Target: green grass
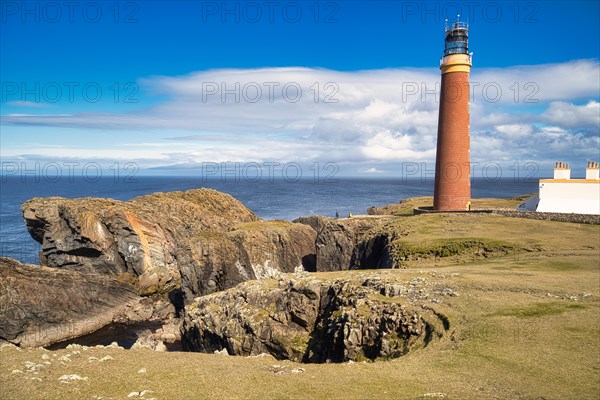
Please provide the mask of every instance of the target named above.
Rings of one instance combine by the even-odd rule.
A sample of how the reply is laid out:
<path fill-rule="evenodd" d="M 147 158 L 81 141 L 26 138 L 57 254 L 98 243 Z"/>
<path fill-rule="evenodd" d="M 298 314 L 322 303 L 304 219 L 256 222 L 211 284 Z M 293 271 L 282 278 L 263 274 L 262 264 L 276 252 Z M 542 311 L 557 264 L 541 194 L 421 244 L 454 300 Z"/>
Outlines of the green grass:
<path fill-rule="evenodd" d="M 517 307 L 499 310 L 493 315 L 502 316 L 513 316 L 519 318 L 526 318 L 539 317 L 551 315 L 558 315 L 566 312 L 570 310 L 586 309 L 586 306 L 579 304 L 568 304 L 556 302 L 539 302 L 541 303 L 536 303 L 523 307 Z"/>
<path fill-rule="evenodd" d="M 413 214 L 414 208 L 421 207 L 431 207 L 433 204 L 433 196 L 423 196 L 405 199 L 397 203 L 377 208 L 377 211 L 382 214 L 386 214 L 398 216 L 408 216 Z M 486 198 L 472 199 L 471 203 L 473 209 L 514 209 L 520 204 L 530 198 L 533 195 L 525 195 L 512 198 L 498 199 L 500 198 Z"/>
<path fill-rule="evenodd" d="M 509 258 L 525 258 L 533 255 L 542 256 L 541 262 L 557 263 L 552 259 L 546 257 L 550 254 L 554 257 L 564 254 L 575 255 L 586 250 L 598 252 L 600 248 L 600 228 L 595 225 L 583 225 L 550 221 L 537 221 L 486 214 L 423 214 L 409 217 L 399 217 L 372 230 L 369 234 L 373 236 L 384 233 L 392 234 L 395 238 L 392 244 L 392 253 L 398 266 L 407 267 L 420 267 L 433 261 L 436 265 L 446 265 L 450 262 L 474 262 L 479 258 L 505 256 Z M 463 256 L 458 259 L 452 256 Z"/>
<path fill-rule="evenodd" d="M 505 241 L 473 238 L 446 238 L 433 241 L 424 241 L 417 243 L 413 241 L 406 241 L 402 239 L 394 241 L 391 245 L 391 253 L 394 259 L 396 265 L 406 265 L 405 261 L 435 258 L 433 259 L 457 256 L 465 256 L 474 260 L 475 258 L 509 254 L 516 251 L 524 251 L 514 244 Z"/>
<path fill-rule="evenodd" d="M 578 269 L 578 264 L 573 262 L 567 261 L 553 260 L 549 260 L 544 263 L 544 268 L 551 270 L 560 271 L 569 271 Z"/>

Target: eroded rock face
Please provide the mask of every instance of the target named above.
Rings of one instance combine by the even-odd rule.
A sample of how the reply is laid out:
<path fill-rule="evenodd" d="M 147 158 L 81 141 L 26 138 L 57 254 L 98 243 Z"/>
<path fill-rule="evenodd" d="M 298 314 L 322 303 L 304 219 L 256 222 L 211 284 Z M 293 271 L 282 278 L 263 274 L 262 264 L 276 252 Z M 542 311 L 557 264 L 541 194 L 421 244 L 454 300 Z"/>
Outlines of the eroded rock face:
<path fill-rule="evenodd" d="M 298 223 L 308 225 L 312 227 L 316 232 L 319 232 L 323 226 L 333 219 L 332 218 L 321 216 L 303 216 L 305 217 L 300 217 L 292 221 L 295 223 Z"/>
<path fill-rule="evenodd" d="M 391 241 L 391 235 L 387 233 L 372 235 L 368 237 L 364 237 L 354 248 L 352 254 L 350 264 L 350 269 L 379 269 L 394 268 L 394 264 L 390 249 Z"/>
<path fill-rule="evenodd" d="M 357 268 L 363 258 L 352 258 L 355 249 L 363 240 L 364 234 L 377 225 L 381 224 L 381 221 L 376 219 L 330 219 L 324 222 L 318 232 L 316 242 L 316 259 L 317 271 L 333 271 L 346 270 L 352 268 Z"/>
<path fill-rule="evenodd" d="M 395 358 L 407 353 L 415 346 L 425 346 L 435 335 L 441 335 L 444 328 L 437 315 L 415 303 L 415 299 L 406 297 L 409 293 L 423 293 L 415 289 L 391 291 L 383 283 L 365 280 L 361 283 L 341 279 L 329 281 L 322 281 L 312 278 L 287 275 L 279 279 L 245 283 L 227 291 L 198 298 L 186 307 L 182 332 L 184 349 L 211 353 L 225 349 L 231 355 L 255 355 L 266 352 L 277 358 L 308 362 L 341 362 L 350 360 Z M 387 301 L 379 295 L 388 296 L 405 296 L 405 301 Z"/>
<path fill-rule="evenodd" d="M 290 272 L 300 269 L 314 268 L 314 241 L 317 233 L 308 226 L 281 221 L 263 222 L 239 202 L 229 195 L 208 189 L 199 189 L 183 192 L 159 193 L 139 197 L 127 202 L 93 198 L 78 199 L 46 198 L 31 199 L 22 205 L 22 211 L 29 231 L 33 238 L 42 244 L 41 263 L 46 266 L 63 268 L 82 272 L 107 274 L 134 283 L 140 295 L 166 294 L 180 287 L 186 299 L 234 286 L 243 281 L 271 275 L 276 271 Z"/>
<path fill-rule="evenodd" d="M 22 347 L 42 346 L 80 336 L 94 331 L 114 321 L 128 322 L 167 317 L 168 312 L 157 317 L 154 305 L 146 303 L 137 295 L 134 287 L 126 283 L 119 282 L 105 275 L 84 273 L 75 271 L 22 264 L 14 260 L 1 257 L 0 265 L 0 338 Z"/>

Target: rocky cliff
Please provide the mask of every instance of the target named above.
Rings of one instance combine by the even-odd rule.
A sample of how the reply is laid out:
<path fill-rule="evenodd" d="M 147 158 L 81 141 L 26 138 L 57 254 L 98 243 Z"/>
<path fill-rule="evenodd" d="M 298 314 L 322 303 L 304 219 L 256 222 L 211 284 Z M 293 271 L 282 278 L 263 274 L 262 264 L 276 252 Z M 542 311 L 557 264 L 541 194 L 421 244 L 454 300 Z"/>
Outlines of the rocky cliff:
<path fill-rule="evenodd" d="M 21 264 L 9 258 L 0 258 L 0 339 L 25 347 L 42 346 L 84 335 L 113 322 L 136 322 L 154 319 L 165 320 L 174 316 L 172 307 L 165 303 L 162 308 L 155 303 L 148 302 L 138 296 L 134 287 L 127 283 L 117 281 L 105 275 L 85 273 L 63 269 L 52 268 Z"/>
<path fill-rule="evenodd" d="M 246 280 L 269 276 L 278 271 L 289 272 L 302 269 L 314 269 L 314 244 L 316 232 L 308 226 L 281 221 L 262 221 L 239 202 L 229 195 L 208 189 L 199 189 L 183 192 L 159 193 L 139 197 L 127 202 L 95 198 L 75 199 L 53 198 L 40 198 L 29 200 L 22 205 L 22 211 L 29 231 L 33 238 L 42 244 L 41 264 L 87 273 L 101 273 L 131 282 L 136 286 L 140 295 L 164 294 L 180 289 L 188 300 L 195 296 L 229 288 Z"/>
<path fill-rule="evenodd" d="M 406 282 L 388 281 L 380 276 L 370 276 L 355 271 L 353 278 L 328 279 L 296 274 L 258 282 L 247 282 L 227 291 L 197 298 L 192 304 L 186 306 L 182 334 L 183 343 L 186 350 L 209 352 L 226 350 L 231 355 L 256 355 L 267 352 L 277 358 L 308 362 L 338 362 L 354 360 L 395 358 L 405 354 L 415 347 L 427 345 L 431 340 L 442 335 L 449 326 L 426 304 L 431 285 L 439 291 L 441 287 L 419 278 Z"/>
<path fill-rule="evenodd" d="M 294 222 L 308 225 L 317 231 L 316 244 L 316 272 L 338 271 L 352 269 L 392 268 L 386 251 L 388 243 L 386 240 L 381 241 L 379 236 L 373 238 L 372 230 L 387 221 L 391 217 L 364 217 L 335 219 L 315 216 L 298 218 Z"/>
<path fill-rule="evenodd" d="M 247 280 L 270 278 L 284 272 L 315 270 L 315 248 L 316 232 L 310 226 L 283 221 L 263 221 L 231 196 L 210 189 L 199 189 L 185 192 L 159 193 L 139 197 L 127 202 L 97 198 L 67 199 L 54 197 L 32 199 L 22 205 L 23 216 L 31 236 L 43 245 L 40 255 L 41 267 L 22 265 L 14 260 L 4 259 L 0 263 L 1 313 L 0 338 L 25 347 L 43 346 L 81 336 L 113 323 L 157 321 L 158 330 L 144 333 L 143 339 L 160 347 L 162 340 L 179 340 L 179 315 L 185 303 L 196 296 L 230 288 Z"/>
<path fill-rule="evenodd" d="M 14 322 L 0 327 L 0 335 L 23 345 L 43 345 L 82 335 L 113 322 L 145 321 L 151 318 L 160 320 L 163 327 L 145 337 L 157 344 L 164 332 L 176 332 L 184 305 L 196 297 L 228 289 L 246 281 L 276 278 L 282 273 L 393 267 L 389 251 L 390 241 L 382 227 L 389 217 L 334 219 L 319 217 L 302 218 L 293 223 L 285 221 L 263 221 L 231 196 L 210 189 L 198 189 L 185 192 L 159 193 L 139 197 L 127 202 L 99 198 L 67 199 L 54 197 L 32 199 L 22 205 L 23 216 L 31 236 L 42 244 L 41 265 L 54 269 L 21 266 L 10 273 L 21 273 L 19 290 L 10 287 L 15 278 L 9 274 L 1 283 L 12 297 L 3 299 L 4 312 L 14 316 Z M 211 313 L 215 306 L 210 299 L 195 304 L 201 315 L 195 321 L 215 328 L 187 329 L 186 342 L 189 349 L 227 348 L 235 354 L 272 353 L 281 358 L 300 359 L 317 362 L 392 356 L 426 335 L 426 323 L 420 320 L 407 325 L 408 311 L 393 304 L 381 304 L 367 299 L 369 290 L 359 284 L 306 282 L 302 281 L 260 291 L 218 295 L 215 301 L 225 307 L 237 307 L 239 295 L 253 307 L 266 302 L 275 307 L 274 320 L 250 329 L 259 336 L 246 335 L 248 321 L 224 313 L 229 328 L 222 328 Z M 74 300 L 69 306 L 60 294 L 53 304 L 50 298 L 26 297 L 25 304 L 38 302 L 32 314 L 24 312 L 16 302 L 17 292 L 39 291 L 45 284 L 50 288 L 48 295 L 59 290 L 61 280 L 70 291 L 65 291 Z M 77 309 L 83 310 L 74 329 L 67 323 Z M 47 307 L 53 308 L 48 320 L 35 316 Z M 45 334 L 48 338 L 32 338 L 31 332 L 52 331 L 56 334 Z M 102 292 L 94 286 L 99 278 L 107 282 Z M 34 322 L 19 332 L 17 326 L 30 320 Z M 98 293 L 97 304 L 87 293 Z M 354 333 L 342 339 L 349 328 Z"/>

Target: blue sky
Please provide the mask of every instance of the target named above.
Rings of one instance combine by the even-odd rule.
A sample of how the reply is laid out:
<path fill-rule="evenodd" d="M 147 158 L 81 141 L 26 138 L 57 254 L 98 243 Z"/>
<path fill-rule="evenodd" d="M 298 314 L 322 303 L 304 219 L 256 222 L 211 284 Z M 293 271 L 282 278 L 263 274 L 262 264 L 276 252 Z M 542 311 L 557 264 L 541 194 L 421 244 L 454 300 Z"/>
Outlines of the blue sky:
<path fill-rule="evenodd" d="M 506 166 L 536 162 L 544 174 L 555 160 L 569 161 L 574 166 L 599 158 L 599 113 L 600 3 L 596 1 L 448 2 L 395 1 L 308 1 L 250 2 L 160 1 L 82 2 L 71 7 L 62 2 L 15 2 L 1 1 L 1 154 L 3 162 L 95 161 L 103 165 L 132 162 L 148 173 L 184 174 L 208 162 L 263 162 L 336 163 L 343 175 L 396 176 L 405 163 L 433 163 L 437 122 L 436 84 L 439 80 L 439 59 L 443 50 L 444 18 L 454 19 L 458 11 L 470 25 L 470 48 L 474 51 L 472 121 L 472 160 L 479 163 L 493 162 Z M 273 98 L 268 95 L 269 85 L 275 82 Z M 298 87 L 303 91 L 298 101 L 293 96 Z M 226 88 L 238 93 L 228 95 L 220 96 Z"/>

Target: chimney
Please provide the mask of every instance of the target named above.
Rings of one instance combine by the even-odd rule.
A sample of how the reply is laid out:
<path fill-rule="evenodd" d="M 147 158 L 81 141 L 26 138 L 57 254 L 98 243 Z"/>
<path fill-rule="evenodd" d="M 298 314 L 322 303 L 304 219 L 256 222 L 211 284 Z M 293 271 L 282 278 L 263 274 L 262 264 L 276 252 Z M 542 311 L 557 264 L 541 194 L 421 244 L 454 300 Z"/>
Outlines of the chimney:
<path fill-rule="evenodd" d="M 554 171 L 554 179 L 570 179 L 570 173 L 571 171 L 568 164 L 563 162 L 557 162 Z"/>
<path fill-rule="evenodd" d="M 586 180 L 596 180 L 600 179 L 599 172 L 599 164 L 596 162 L 588 162 L 588 164 L 586 170 Z"/>

